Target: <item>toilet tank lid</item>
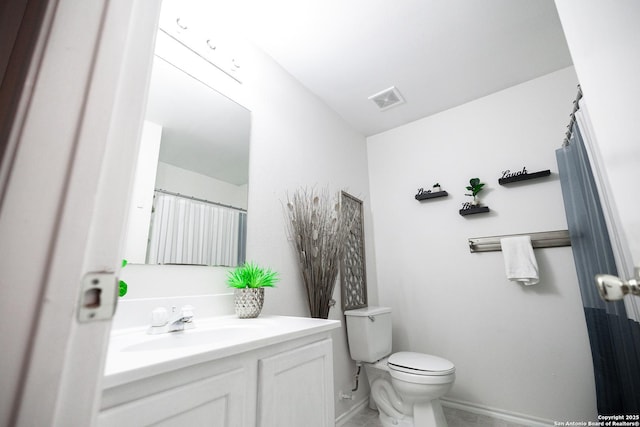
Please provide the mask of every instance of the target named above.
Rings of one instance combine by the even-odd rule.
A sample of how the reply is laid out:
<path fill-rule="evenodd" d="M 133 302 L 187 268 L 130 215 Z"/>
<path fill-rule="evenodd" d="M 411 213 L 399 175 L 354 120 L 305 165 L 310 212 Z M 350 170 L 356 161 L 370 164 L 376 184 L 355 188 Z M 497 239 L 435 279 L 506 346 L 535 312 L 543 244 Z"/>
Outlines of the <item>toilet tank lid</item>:
<path fill-rule="evenodd" d="M 344 314 L 346 316 L 351 316 L 362 317 L 371 316 L 388 313 L 391 313 L 391 307 L 381 307 L 371 306 L 367 307 L 345 311 Z"/>

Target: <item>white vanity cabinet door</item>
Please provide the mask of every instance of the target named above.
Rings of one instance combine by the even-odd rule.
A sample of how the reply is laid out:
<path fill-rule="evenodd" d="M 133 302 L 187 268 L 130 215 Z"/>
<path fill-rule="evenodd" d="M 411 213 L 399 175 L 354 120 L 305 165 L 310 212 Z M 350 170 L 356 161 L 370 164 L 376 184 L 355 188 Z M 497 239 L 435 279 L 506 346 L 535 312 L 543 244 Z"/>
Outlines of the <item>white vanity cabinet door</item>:
<path fill-rule="evenodd" d="M 335 425 L 334 414 L 332 345 L 331 338 L 309 344 L 265 358 L 260 359 L 258 375 L 258 396 L 257 427 L 327 427 Z"/>
<path fill-rule="evenodd" d="M 246 425 L 244 418 L 244 406 L 246 402 L 246 371 L 241 368 L 157 393 L 105 410 L 98 415 L 98 427 L 138 427 L 145 426 L 182 427 L 186 426 L 203 427 L 236 427 Z"/>

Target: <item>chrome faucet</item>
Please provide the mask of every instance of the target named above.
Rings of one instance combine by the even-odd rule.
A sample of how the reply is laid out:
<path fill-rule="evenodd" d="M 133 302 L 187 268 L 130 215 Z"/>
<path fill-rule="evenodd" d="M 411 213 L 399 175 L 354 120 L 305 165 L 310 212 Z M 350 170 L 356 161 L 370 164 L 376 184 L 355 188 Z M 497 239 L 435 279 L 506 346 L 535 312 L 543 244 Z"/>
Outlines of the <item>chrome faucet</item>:
<path fill-rule="evenodd" d="M 152 313 L 151 325 L 147 332 L 149 334 L 158 334 L 182 331 L 186 329 L 191 329 L 195 327 L 193 320 L 194 316 L 194 308 L 189 305 L 184 305 L 178 312 L 177 307 L 173 306 L 170 315 L 167 320 L 167 314 L 164 308 L 155 309 Z"/>

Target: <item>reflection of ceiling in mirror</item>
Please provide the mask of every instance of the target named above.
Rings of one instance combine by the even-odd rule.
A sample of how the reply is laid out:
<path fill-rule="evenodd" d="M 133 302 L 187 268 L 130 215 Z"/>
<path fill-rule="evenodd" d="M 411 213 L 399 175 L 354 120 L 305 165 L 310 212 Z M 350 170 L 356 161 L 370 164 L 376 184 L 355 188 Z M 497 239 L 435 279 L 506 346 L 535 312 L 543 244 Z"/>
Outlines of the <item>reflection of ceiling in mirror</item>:
<path fill-rule="evenodd" d="M 163 126 L 160 154 L 160 160 L 167 163 L 237 185 L 247 184 L 250 129 L 250 112 L 243 107 L 227 98 L 159 57 L 155 57 L 151 78 L 146 119 Z"/>

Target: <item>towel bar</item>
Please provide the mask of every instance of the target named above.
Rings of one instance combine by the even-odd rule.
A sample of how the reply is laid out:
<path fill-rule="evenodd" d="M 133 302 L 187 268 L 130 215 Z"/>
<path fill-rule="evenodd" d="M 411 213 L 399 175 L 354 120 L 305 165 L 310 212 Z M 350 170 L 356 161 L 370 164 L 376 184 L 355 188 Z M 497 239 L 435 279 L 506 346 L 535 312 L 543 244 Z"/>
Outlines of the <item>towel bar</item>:
<path fill-rule="evenodd" d="M 531 237 L 532 245 L 533 249 L 540 248 L 571 246 L 571 243 L 568 230 L 556 230 L 558 231 L 538 232 L 517 234 L 498 236 L 470 238 L 468 240 L 469 249 L 471 253 L 478 252 L 501 251 L 500 239 L 506 237 L 525 236 L 527 235 Z"/>

